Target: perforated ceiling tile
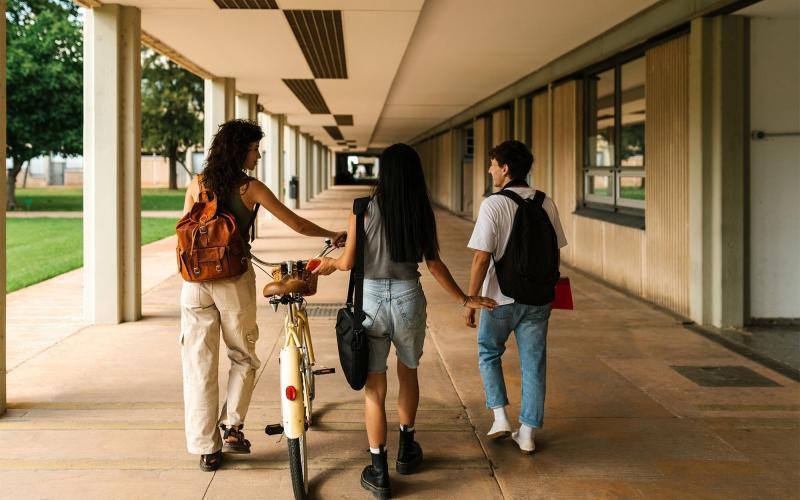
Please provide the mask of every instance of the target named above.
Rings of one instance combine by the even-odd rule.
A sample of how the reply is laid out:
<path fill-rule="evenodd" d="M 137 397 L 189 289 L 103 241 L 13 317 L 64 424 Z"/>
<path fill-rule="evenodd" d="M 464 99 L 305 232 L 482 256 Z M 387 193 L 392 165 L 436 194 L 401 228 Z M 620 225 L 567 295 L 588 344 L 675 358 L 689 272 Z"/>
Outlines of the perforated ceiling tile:
<path fill-rule="evenodd" d="M 343 37 L 342 18 L 341 11 L 333 10 L 287 10 L 283 12 L 286 17 L 315 78 L 344 79 L 348 77 Z"/>
<path fill-rule="evenodd" d="M 315 82 L 313 79 L 284 79 L 283 81 L 307 109 L 311 114 L 329 114 L 330 111 Z"/>
<path fill-rule="evenodd" d="M 221 9 L 279 9 L 276 0 L 213 0 Z"/>
<path fill-rule="evenodd" d="M 335 126 L 323 126 L 323 127 L 330 136 L 333 139 L 339 141 L 343 140 L 344 138 L 339 128 Z"/>

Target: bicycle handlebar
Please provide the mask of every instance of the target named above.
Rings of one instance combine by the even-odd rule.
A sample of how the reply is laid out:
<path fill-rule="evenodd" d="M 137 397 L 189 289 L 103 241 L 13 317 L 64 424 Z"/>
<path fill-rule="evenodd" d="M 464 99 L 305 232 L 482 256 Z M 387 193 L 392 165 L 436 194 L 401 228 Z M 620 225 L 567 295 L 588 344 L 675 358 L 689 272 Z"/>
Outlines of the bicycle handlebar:
<path fill-rule="evenodd" d="M 250 257 L 256 262 L 264 266 L 277 267 L 287 262 L 308 262 L 308 260 L 291 260 L 280 262 L 267 262 L 260 259 L 251 252 Z M 313 258 L 318 258 L 326 256 L 336 248 L 333 244 L 332 240 L 327 237 L 324 241 L 324 248 Z"/>

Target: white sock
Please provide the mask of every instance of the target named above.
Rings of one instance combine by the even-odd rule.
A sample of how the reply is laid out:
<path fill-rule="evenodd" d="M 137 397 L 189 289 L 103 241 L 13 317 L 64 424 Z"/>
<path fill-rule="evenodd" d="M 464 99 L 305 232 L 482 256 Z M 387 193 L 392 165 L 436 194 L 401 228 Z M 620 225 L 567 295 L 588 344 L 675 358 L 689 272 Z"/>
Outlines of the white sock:
<path fill-rule="evenodd" d="M 412 432 L 416 429 L 415 428 L 414 426 L 407 427 L 406 425 L 405 430 L 403 425 L 400 425 L 399 427 L 400 431 Z"/>
<path fill-rule="evenodd" d="M 508 420 L 506 412 L 505 407 L 502 407 L 498 408 L 493 408 L 494 417 L 495 421 L 506 421 Z"/>
<path fill-rule="evenodd" d="M 521 424 L 518 433 L 519 438 L 524 439 L 528 439 L 533 438 L 534 432 L 534 428 L 525 424 Z"/>
<path fill-rule="evenodd" d="M 373 454 L 380 454 L 380 447 L 376 448 L 374 448 L 370 447 L 370 453 Z"/>

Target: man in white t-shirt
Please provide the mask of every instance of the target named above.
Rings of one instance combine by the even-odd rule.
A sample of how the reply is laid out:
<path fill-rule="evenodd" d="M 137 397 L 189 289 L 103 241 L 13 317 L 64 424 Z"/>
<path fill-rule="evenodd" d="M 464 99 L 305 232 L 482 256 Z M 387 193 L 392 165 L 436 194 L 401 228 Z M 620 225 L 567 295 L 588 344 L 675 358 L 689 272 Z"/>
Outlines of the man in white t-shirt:
<path fill-rule="evenodd" d="M 478 330 L 479 366 L 485 392 L 487 408 L 494 412 L 494 422 L 487 435 L 493 439 L 505 438 L 510 435 L 524 453 L 532 453 L 535 447 L 534 429 L 541 427 L 543 421 L 546 374 L 546 340 L 550 308 L 549 304 L 539 306 L 522 304 L 502 294 L 496 275 L 495 262 L 501 259 L 507 246 L 518 205 L 509 197 L 496 195 L 484 198 L 468 247 L 474 251 L 468 295 L 483 295 L 497 301 L 498 307 L 492 310 L 482 310 Z M 533 163 L 533 155 L 522 142 L 511 140 L 498 145 L 489 152 L 491 163 L 488 171 L 492 178 L 494 186 L 514 191 L 524 199 L 533 197 L 535 192 L 525 181 Z M 512 434 L 505 408 L 508 402 L 501 360 L 509 334 L 514 331 L 519 353 L 522 383 L 521 409 L 519 419 L 520 429 Z M 551 198 L 545 197 L 542 206 L 553 226 L 559 250 L 567 244 L 555 204 Z M 475 327 L 475 309 L 464 308 L 464 316 L 468 326 Z"/>

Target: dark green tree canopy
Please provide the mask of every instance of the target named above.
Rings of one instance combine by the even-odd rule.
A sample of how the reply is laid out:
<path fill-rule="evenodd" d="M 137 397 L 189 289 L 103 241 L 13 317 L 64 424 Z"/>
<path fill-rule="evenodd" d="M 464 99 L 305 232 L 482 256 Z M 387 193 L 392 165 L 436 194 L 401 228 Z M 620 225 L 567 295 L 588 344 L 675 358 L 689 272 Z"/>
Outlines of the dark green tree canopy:
<path fill-rule="evenodd" d="M 204 100 L 204 88 L 202 79 L 183 69 L 168 59 L 148 49 L 143 49 L 142 78 L 142 150 L 168 157 L 170 165 L 170 187 L 175 189 L 176 163 L 181 161 L 188 148 L 203 143 L 203 127 L 202 116 Z"/>
<path fill-rule="evenodd" d="M 77 6 L 68 0 L 8 0 L 7 15 L 7 135 L 8 155 L 20 164 L 39 155 L 57 153 L 75 156 L 82 153 L 83 100 L 82 22 Z"/>

